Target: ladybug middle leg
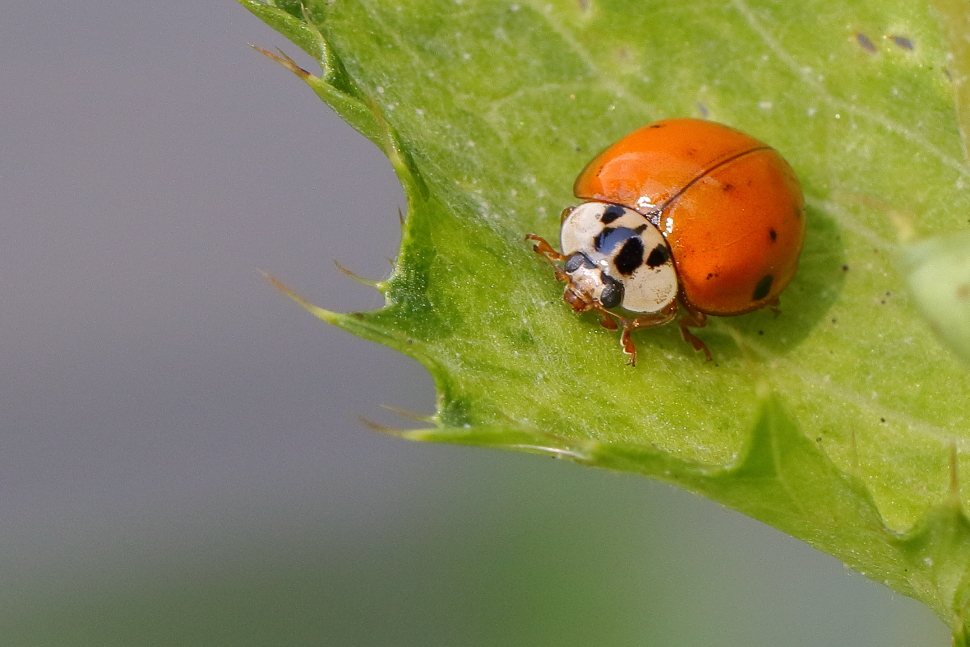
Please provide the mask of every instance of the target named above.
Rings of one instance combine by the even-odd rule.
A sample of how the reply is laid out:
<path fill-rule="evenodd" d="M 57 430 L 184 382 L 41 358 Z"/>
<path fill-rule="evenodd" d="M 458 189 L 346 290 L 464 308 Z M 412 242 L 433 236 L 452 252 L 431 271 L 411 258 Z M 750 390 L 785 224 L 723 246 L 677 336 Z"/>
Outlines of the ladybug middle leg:
<path fill-rule="evenodd" d="M 688 330 L 688 327 L 694 327 L 698 328 L 705 327 L 707 322 L 707 315 L 693 307 L 681 295 L 678 300 L 685 313 L 677 322 L 681 330 L 683 338 L 692 345 L 695 350 L 704 352 L 707 363 L 712 360 L 712 355 L 706 344 L 700 339 Z"/>

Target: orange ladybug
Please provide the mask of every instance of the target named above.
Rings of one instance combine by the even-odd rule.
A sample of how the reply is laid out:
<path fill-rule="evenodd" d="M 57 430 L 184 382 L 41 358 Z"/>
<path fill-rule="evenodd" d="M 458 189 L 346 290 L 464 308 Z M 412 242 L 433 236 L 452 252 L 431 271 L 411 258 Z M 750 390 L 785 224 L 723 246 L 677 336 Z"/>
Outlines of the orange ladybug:
<path fill-rule="evenodd" d="M 585 167 L 574 184 L 574 194 L 586 203 L 562 211 L 559 253 L 543 238 L 530 234 L 534 250 L 552 262 L 558 279 L 566 283 L 564 299 L 576 312 L 599 311 L 602 325 L 613 330 L 622 325 L 621 345 L 635 366 L 636 349 L 630 335 L 631 330 L 668 323 L 684 310 L 678 322 L 684 338 L 711 360 L 709 348 L 687 328 L 704 327 L 707 315 L 734 316 L 765 307 L 777 308 L 778 298 L 796 272 L 805 232 L 804 200 L 799 182 L 789 164 L 771 147 L 730 127 L 704 120 L 681 118 L 655 122 L 631 133 L 602 152 Z M 635 316 L 613 312 L 616 308 Z"/>

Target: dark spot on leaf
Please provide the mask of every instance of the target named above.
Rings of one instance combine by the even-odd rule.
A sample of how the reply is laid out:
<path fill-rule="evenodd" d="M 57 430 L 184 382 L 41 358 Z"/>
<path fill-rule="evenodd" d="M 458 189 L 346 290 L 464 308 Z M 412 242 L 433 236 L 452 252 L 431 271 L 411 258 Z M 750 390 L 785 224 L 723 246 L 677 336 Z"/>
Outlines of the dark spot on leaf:
<path fill-rule="evenodd" d="M 662 244 L 658 244 L 650 253 L 646 261 L 647 265 L 652 268 L 655 268 L 664 264 L 669 260 L 669 255 L 666 246 Z"/>
<path fill-rule="evenodd" d="M 630 237 L 624 244 L 620 251 L 614 259 L 614 263 L 618 272 L 625 276 L 629 276 L 643 264 L 643 258 L 644 250 L 642 242 L 639 237 Z"/>
<path fill-rule="evenodd" d="M 846 272 L 850 269 L 848 265 L 843 265 L 842 268 L 843 271 Z"/>
<path fill-rule="evenodd" d="M 957 287 L 956 293 L 956 297 L 961 300 L 967 300 L 970 296 L 970 285 L 963 284 Z"/>
<path fill-rule="evenodd" d="M 765 276 L 757 283 L 752 296 L 752 301 L 757 301 L 765 298 L 769 294 L 773 281 L 773 276 L 769 274 Z"/>
<path fill-rule="evenodd" d="M 883 417 L 881 417 L 880 420 L 881 423 L 885 423 L 886 421 L 887 420 Z"/>
<path fill-rule="evenodd" d="M 912 41 L 908 38 L 904 36 L 892 35 L 888 36 L 895 44 L 901 48 L 912 51 L 914 49 L 914 45 Z"/>
<path fill-rule="evenodd" d="M 865 50 L 872 54 L 876 54 L 877 50 L 875 46 L 869 38 L 863 33 L 860 32 L 856 34 L 856 39 L 859 45 Z"/>

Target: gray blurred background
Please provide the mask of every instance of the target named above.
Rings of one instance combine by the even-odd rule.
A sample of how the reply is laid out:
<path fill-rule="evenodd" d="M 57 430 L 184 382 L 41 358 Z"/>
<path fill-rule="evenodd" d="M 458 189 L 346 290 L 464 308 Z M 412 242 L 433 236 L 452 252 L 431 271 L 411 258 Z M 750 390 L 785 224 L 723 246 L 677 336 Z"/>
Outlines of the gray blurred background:
<path fill-rule="evenodd" d="M 0 347 L 4 356 L 0 376 L 0 642 L 20 645 L 944 645 L 947 635 L 927 609 L 868 581 L 802 544 L 712 503 L 643 479 L 605 473 L 534 456 L 408 443 L 370 433 L 356 419 L 359 414 L 393 424 L 380 403 L 430 414 L 433 384 L 422 368 L 400 355 L 324 325 L 271 288 L 255 268 L 267 270 L 318 304 L 341 310 L 379 307 L 379 296 L 335 271 L 333 258 L 364 277 L 382 278 L 396 252 L 401 191 L 383 155 L 343 123 L 292 75 L 246 47 L 249 42 L 298 51 L 232 1 L 138 3 L 109 0 L 96 3 L 9 3 L 0 22 L 4 59 L 0 72 Z"/>

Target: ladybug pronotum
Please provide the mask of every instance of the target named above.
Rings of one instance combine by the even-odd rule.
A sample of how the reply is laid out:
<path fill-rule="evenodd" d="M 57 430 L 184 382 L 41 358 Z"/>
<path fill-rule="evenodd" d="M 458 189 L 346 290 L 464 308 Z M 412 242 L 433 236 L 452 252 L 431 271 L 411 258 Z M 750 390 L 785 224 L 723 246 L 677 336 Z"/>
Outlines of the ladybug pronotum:
<path fill-rule="evenodd" d="M 586 202 L 562 211 L 559 253 L 543 238 L 530 234 L 534 250 L 553 263 L 557 278 L 566 284 L 564 299 L 576 313 L 598 311 L 603 326 L 612 330 L 622 326 L 621 346 L 635 366 L 636 350 L 630 331 L 669 323 L 682 311 L 678 324 L 685 340 L 711 360 L 709 348 L 688 329 L 706 326 L 707 315 L 735 316 L 766 307 L 777 309 L 779 297 L 796 272 L 805 232 L 804 200 L 798 180 L 788 163 L 771 147 L 737 130 L 710 121 L 684 118 L 657 121 L 631 133 L 602 152 L 585 167 L 574 184 L 574 194 Z"/>

